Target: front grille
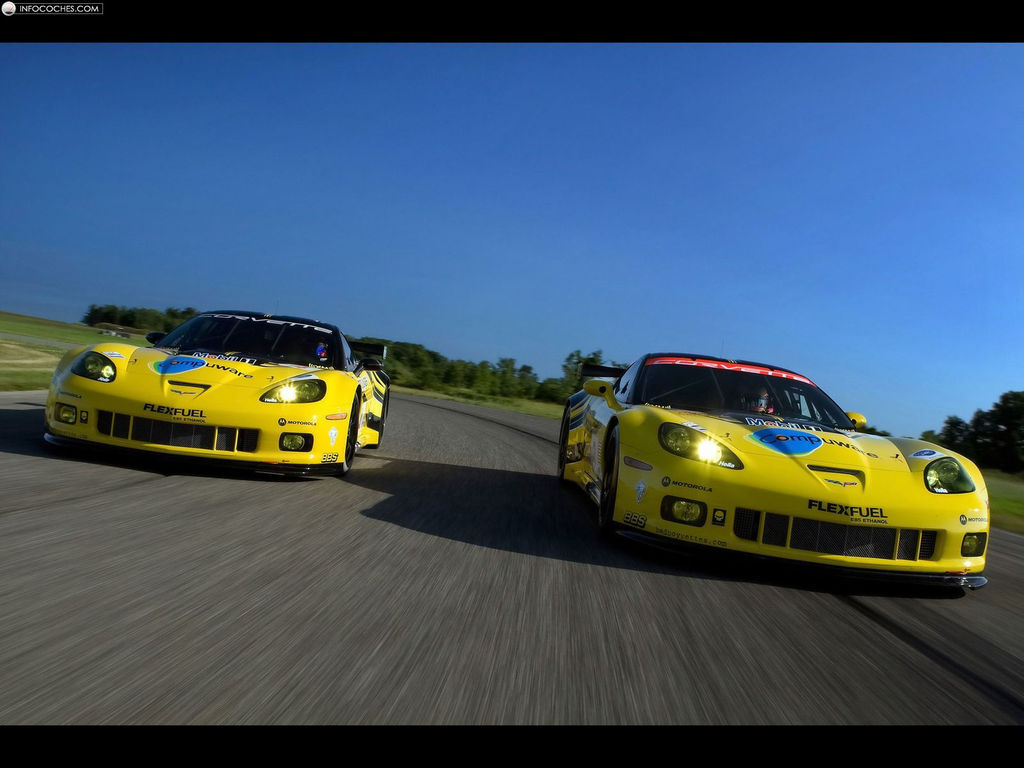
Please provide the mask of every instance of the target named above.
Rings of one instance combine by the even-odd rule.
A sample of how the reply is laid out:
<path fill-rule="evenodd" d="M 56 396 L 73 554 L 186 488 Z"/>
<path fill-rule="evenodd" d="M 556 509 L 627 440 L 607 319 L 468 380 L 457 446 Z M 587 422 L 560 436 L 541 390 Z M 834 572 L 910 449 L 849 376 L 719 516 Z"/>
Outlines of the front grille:
<path fill-rule="evenodd" d="M 114 413 L 113 422 L 112 436 L 120 438 L 127 438 L 129 433 L 129 428 L 131 417 L 127 415 Z"/>
<path fill-rule="evenodd" d="M 255 452 L 259 435 L 259 430 L 253 429 L 238 429 L 237 451 Z"/>
<path fill-rule="evenodd" d="M 787 539 L 789 520 L 788 516 L 771 513 L 766 513 L 765 518 L 764 529 L 762 537 L 762 543 L 778 546 L 785 546 Z"/>
<path fill-rule="evenodd" d="M 221 427 L 217 429 L 214 448 L 217 450 L 231 450 L 235 445 L 237 430 L 230 427 Z"/>
<path fill-rule="evenodd" d="M 736 507 L 732 532 L 739 538 L 764 544 L 826 554 L 861 558 L 913 560 L 933 559 L 936 547 L 937 530 L 901 529 L 870 525 L 844 524 L 789 516 L 746 508 Z"/>
<path fill-rule="evenodd" d="M 920 537 L 920 532 L 915 530 L 908 529 L 900 531 L 897 550 L 897 559 L 912 560 L 917 560 L 918 544 Z"/>
<path fill-rule="evenodd" d="M 897 529 L 868 526 L 849 525 L 798 518 L 794 518 L 790 544 L 791 548 L 828 554 L 867 558 L 890 559 L 894 558 Z"/>
<path fill-rule="evenodd" d="M 101 434 L 153 444 L 218 451 L 255 453 L 260 430 L 163 421 L 100 410 L 97 414 L 96 427 Z"/>
<path fill-rule="evenodd" d="M 734 533 L 737 537 L 753 541 L 757 541 L 757 536 L 761 511 L 737 507 L 735 511 L 734 522 Z"/>
<path fill-rule="evenodd" d="M 932 559 L 936 548 L 937 531 L 931 530 L 922 531 L 919 559 Z"/>
<path fill-rule="evenodd" d="M 171 423 L 140 417 L 134 417 L 132 425 L 131 439 L 138 441 L 182 447 L 212 450 L 214 446 L 216 427 L 183 423 Z"/>

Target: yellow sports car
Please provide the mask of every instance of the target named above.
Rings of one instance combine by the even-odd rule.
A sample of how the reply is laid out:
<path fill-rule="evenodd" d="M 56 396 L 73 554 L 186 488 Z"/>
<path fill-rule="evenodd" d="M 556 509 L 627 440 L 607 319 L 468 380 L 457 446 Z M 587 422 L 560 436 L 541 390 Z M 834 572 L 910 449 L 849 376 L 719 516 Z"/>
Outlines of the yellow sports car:
<path fill-rule="evenodd" d="M 58 444 L 90 444 L 231 463 L 271 473 L 346 474 L 359 448 L 378 448 L 383 436 L 389 405 L 389 381 L 380 361 L 362 355 L 386 356 L 385 346 L 349 342 L 336 326 L 303 318 L 234 311 L 215 311 L 198 315 L 167 334 L 151 332 L 146 339 L 156 346 L 146 349 L 112 341 L 71 350 L 62 358 L 54 373 L 46 404 L 46 440 Z"/>
<path fill-rule="evenodd" d="M 562 420 L 558 464 L 559 477 L 582 486 L 597 505 L 598 528 L 654 543 L 680 543 L 836 567 L 855 574 L 977 588 L 988 582 L 983 574 L 989 527 L 989 501 L 984 479 L 970 459 L 917 439 L 884 437 L 857 432 L 867 424 L 862 414 L 844 412 L 808 378 L 777 366 L 685 354 L 647 354 L 625 369 L 585 364 L 581 373 L 594 378 L 568 400 Z"/>

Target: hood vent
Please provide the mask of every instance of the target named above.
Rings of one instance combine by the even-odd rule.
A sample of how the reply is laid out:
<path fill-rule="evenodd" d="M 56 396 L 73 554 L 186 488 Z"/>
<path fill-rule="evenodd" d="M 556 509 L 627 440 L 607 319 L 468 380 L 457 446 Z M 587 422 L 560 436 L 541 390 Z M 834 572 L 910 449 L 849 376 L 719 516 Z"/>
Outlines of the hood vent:
<path fill-rule="evenodd" d="M 831 467 L 820 465 L 807 465 L 807 468 L 813 471 L 844 474 L 848 474 L 860 478 L 864 474 L 860 471 L 847 468 Z"/>

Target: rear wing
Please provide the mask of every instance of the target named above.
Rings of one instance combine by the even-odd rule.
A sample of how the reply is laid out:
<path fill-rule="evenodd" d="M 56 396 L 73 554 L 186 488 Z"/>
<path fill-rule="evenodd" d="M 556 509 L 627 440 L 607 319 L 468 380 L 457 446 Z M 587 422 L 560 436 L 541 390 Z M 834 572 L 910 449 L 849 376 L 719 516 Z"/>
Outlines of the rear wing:
<path fill-rule="evenodd" d="M 581 363 L 579 371 L 579 376 L 585 378 L 613 378 L 617 379 L 628 369 L 614 366 L 607 366 L 589 363 Z"/>
<path fill-rule="evenodd" d="M 361 355 L 372 355 L 379 356 L 382 360 L 386 359 L 386 345 L 361 342 L 354 342 L 349 340 L 349 345 L 353 350 Z"/>

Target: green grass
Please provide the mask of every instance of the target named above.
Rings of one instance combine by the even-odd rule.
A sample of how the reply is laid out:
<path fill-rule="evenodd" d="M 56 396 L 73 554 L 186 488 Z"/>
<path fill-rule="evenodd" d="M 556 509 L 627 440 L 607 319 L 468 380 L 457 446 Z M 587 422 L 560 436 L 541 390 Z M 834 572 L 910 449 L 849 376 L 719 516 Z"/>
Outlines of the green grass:
<path fill-rule="evenodd" d="M 1024 478 L 1017 475 L 1011 475 L 995 470 L 983 470 L 990 497 L 990 504 L 991 524 L 996 527 L 1024 534 Z"/>
<path fill-rule="evenodd" d="M 67 349 L 59 346 L 47 346 L 45 340 L 57 342 L 85 345 L 114 340 L 141 345 L 147 344 L 142 336 L 135 335 L 127 339 L 105 336 L 96 329 L 80 324 L 67 323 L 4 312 L 0 312 L 0 333 L 17 335 L 42 340 L 38 343 L 0 337 L 0 391 L 24 391 L 48 388 L 56 365 Z"/>
<path fill-rule="evenodd" d="M 392 385 L 392 389 L 397 392 L 477 405 L 554 419 L 560 419 L 562 415 L 564 406 L 554 403 L 517 398 L 483 395 L 467 390 L 451 390 L 447 392 L 439 392 Z"/>
<path fill-rule="evenodd" d="M 22 391 L 48 388 L 55 367 L 65 350 L 59 348 L 0 339 L 0 391 Z"/>
<path fill-rule="evenodd" d="M 115 337 L 103 336 L 98 330 L 81 324 L 61 322 L 4 312 L 0 312 L 0 333 L 5 333 L 64 342 L 87 344 L 97 343 L 104 340 L 111 340 Z M 134 335 L 127 339 L 119 339 L 128 343 L 147 345 L 143 335 Z"/>

